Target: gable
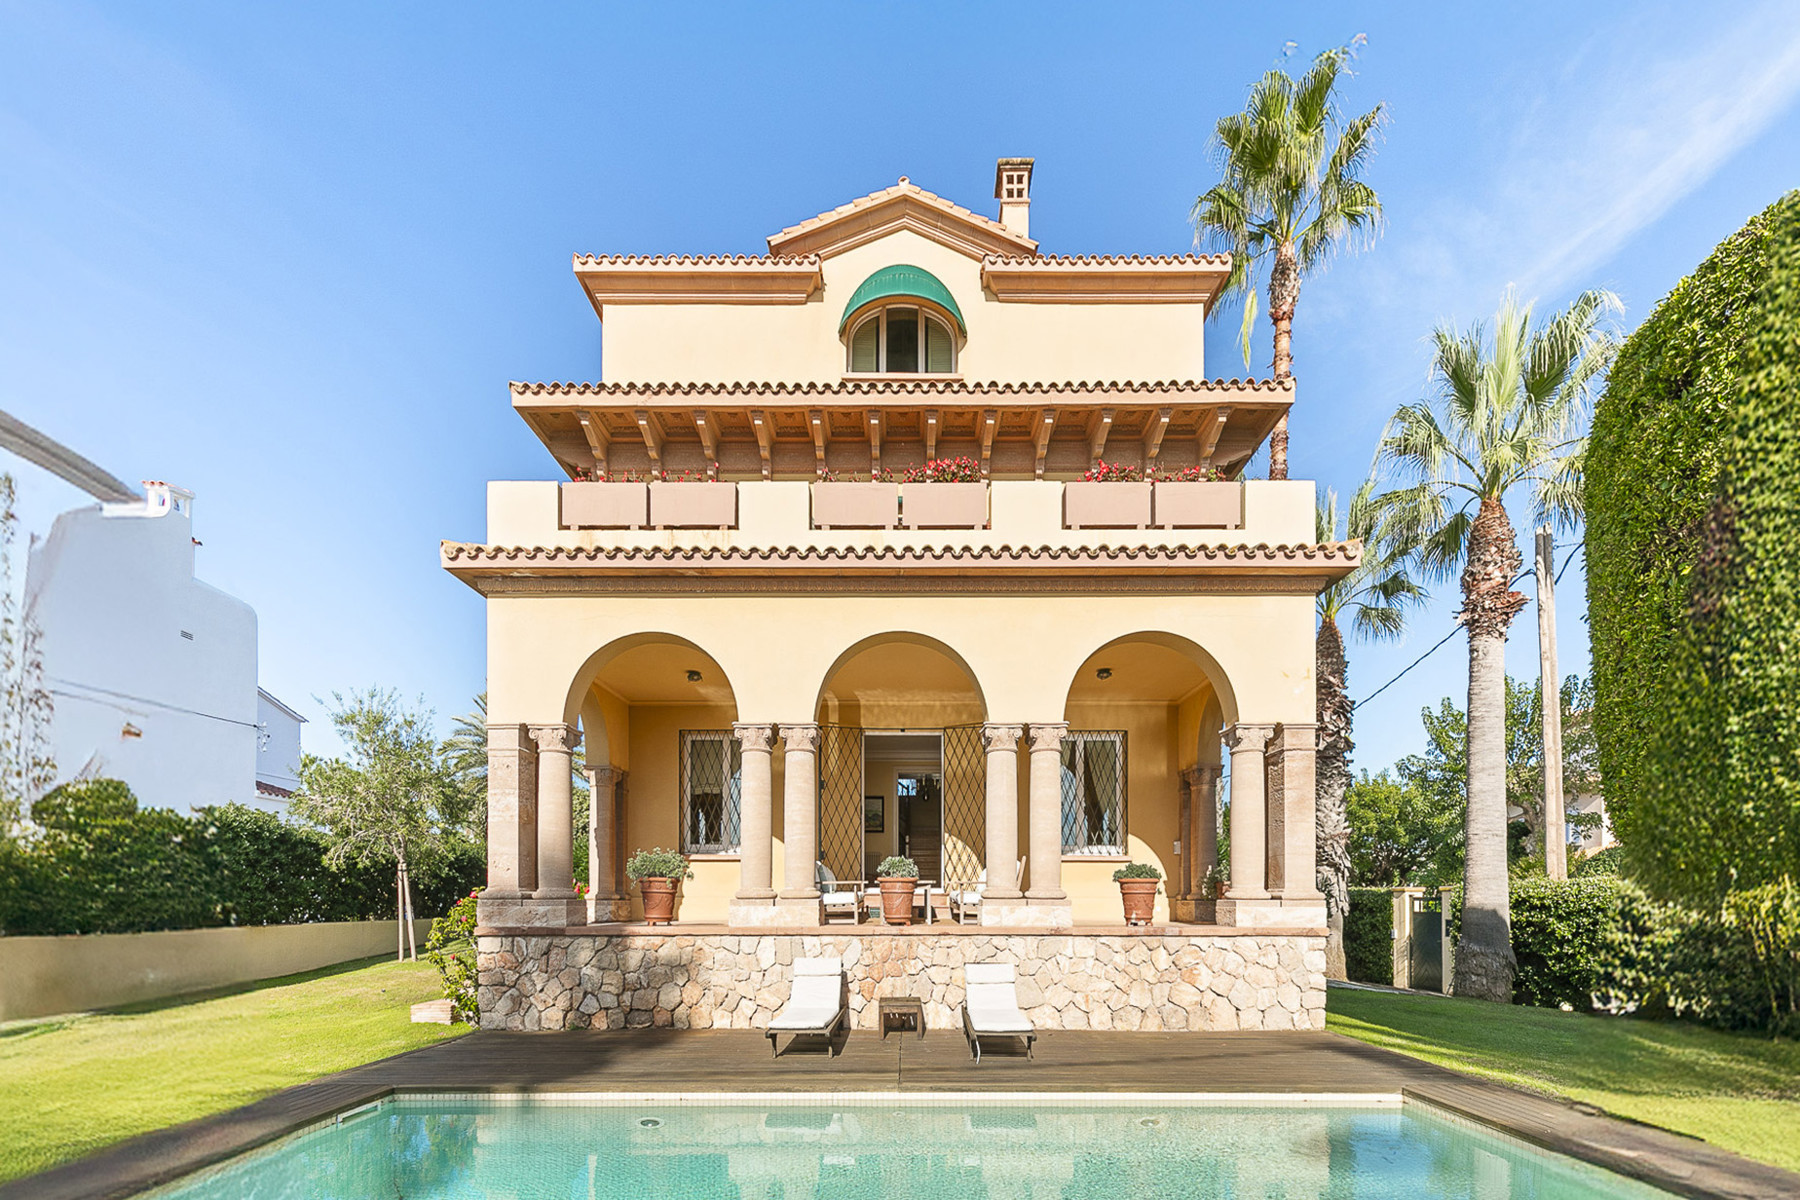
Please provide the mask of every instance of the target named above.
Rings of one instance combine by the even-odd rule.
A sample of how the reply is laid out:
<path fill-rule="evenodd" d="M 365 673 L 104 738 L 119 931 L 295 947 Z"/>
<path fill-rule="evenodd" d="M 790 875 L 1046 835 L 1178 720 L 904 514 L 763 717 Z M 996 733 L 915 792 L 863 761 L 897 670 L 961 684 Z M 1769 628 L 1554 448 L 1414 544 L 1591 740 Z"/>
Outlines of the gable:
<path fill-rule="evenodd" d="M 976 260 L 991 255 L 1028 256 L 1037 254 L 1037 243 L 994 220 L 957 205 L 902 178 L 896 185 L 870 194 L 785 229 L 767 238 L 771 256 L 815 255 L 824 259 L 901 230 L 908 230 Z"/>

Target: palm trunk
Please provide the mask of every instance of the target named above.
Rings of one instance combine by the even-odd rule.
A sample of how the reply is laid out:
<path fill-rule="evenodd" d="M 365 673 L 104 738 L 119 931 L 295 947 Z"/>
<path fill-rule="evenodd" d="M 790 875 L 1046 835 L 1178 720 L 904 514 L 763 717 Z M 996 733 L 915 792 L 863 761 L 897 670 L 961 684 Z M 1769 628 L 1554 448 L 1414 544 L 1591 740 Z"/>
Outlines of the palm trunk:
<path fill-rule="evenodd" d="M 1354 745 L 1351 739 L 1353 712 L 1347 688 L 1347 662 L 1340 632 L 1334 620 L 1325 616 L 1320 623 L 1316 643 L 1316 714 L 1319 742 L 1316 765 L 1316 803 L 1317 885 L 1327 900 L 1327 977 L 1347 979 L 1344 930 L 1349 903 L 1348 890 L 1350 868 L 1345 797 L 1350 778 L 1349 755 Z"/>
<path fill-rule="evenodd" d="M 1300 275 L 1296 249 L 1292 243 L 1285 243 L 1278 248 L 1269 281 L 1269 316 L 1275 328 L 1272 374 L 1278 381 L 1292 376 L 1292 354 L 1291 349 L 1292 321 L 1300 289 Z M 1270 457 L 1269 476 L 1270 480 L 1286 480 L 1288 470 L 1288 416 L 1283 412 L 1270 438 Z"/>
<path fill-rule="evenodd" d="M 1460 937 L 1455 949 L 1454 994 L 1511 1004 L 1516 963 L 1511 945 L 1507 837 L 1505 698 L 1504 652 L 1508 626 L 1527 599 L 1510 587 L 1521 562 L 1512 527 L 1498 498 L 1484 498 L 1470 534 L 1468 560 L 1463 576 L 1464 605 L 1459 618 L 1469 632 L 1468 726 L 1464 896 Z"/>

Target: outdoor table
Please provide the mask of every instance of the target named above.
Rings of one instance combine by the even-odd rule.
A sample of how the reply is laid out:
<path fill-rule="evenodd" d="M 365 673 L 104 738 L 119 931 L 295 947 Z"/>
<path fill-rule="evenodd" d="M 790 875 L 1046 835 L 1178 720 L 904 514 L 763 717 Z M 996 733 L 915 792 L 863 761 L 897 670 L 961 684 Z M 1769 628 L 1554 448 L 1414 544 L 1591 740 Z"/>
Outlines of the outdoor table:
<path fill-rule="evenodd" d="M 878 997 L 878 1022 L 883 1040 L 888 1033 L 890 1018 L 910 1018 L 919 1038 L 923 1039 L 925 1032 L 922 999 L 917 996 Z"/>

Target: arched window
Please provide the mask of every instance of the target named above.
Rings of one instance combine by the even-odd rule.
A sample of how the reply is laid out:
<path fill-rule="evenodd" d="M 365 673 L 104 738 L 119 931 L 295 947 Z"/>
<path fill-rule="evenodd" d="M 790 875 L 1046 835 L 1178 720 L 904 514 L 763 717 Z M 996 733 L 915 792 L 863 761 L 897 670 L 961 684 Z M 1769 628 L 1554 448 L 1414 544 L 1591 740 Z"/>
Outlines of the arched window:
<path fill-rule="evenodd" d="M 930 311 L 914 305 L 894 304 L 877 309 L 862 319 L 853 329 L 849 338 L 848 370 L 853 373 L 952 373 L 955 369 L 956 349 L 955 338 L 949 324 Z"/>

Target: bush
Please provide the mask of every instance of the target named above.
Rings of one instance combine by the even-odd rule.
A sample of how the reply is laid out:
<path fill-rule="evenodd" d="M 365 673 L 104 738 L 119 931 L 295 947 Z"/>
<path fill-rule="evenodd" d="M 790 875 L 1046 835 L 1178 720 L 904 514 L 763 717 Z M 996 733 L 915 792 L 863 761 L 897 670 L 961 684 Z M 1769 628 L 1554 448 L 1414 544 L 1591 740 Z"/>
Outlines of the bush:
<path fill-rule="evenodd" d="M 647 878 L 684 879 L 693 877 L 687 859 L 675 850 L 664 851 L 659 847 L 648 850 L 638 850 L 627 862 L 625 872 L 629 880 L 635 883 Z"/>
<path fill-rule="evenodd" d="M 878 864 L 876 872 L 878 878 L 917 878 L 920 873 L 914 860 L 903 856 L 888 856 Z"/>
<path fill-rule="evenodd" d="M 978 482 L 982 479 L 980 467 L 972 458 L 962 457 L 929 460 L 921 465 L 909 468 L 902 474 L 901 483 L 965 482 Z"/>
<path fill-rule="evenodd" d="M 210 822 L 220 876 L 221 916 L 226 922 L 243 926 L 391 918 L 395 911 L 392 868 L 380 865 L 334 869 L 326 865 L 327 844 L 319 832 L 286 822 L 273 813 L 234 803 L 204 810 L 203 816 Z"/>
<path fill-rule="evenodd" d="M 1393 984 L 1393 942 L 1392 891 L 1378 888 L 1350 888 L 1344 933 L 1347 976 L 1354 981 L 1389 985 Z"/>
<path fill-rule="evenodd" d="M 1159 868 L 1152 864 L 1132 862 L 1113 871 L 1112 879 L 1116 882 L 1123 880 L 1138 880 L 1142 879 L 1161 880 L 1163 875 Z"/>
<path fill-rule="evenodd" d="M 433 921 L 426 946 L 426 959 L 439 970 L 444 996 L 452 1001 L 454 1019 L 470 1023 L 478 1023 L 478 977 L 474 936 L 479 889 L 475 889 L 449 907 L 447 915 Z"/>
<path fill-rule="evenodd" d="M 1574 878 L 1584 878 L 1596 876 L 1617 876 L 1622 874 L 1623 860 L 1623 850 L 1621 846 L 1615 845 L 1574 860 L 1570 865 L 1570 875 Z"/>
<path fill-rule="evenodd" d="M 1554 1007 L 1565 1004 L 1584 1011 L 1592 1005 L 1594 996 L 1605 988 L 1607 948 L 1620 919 L 1620 882 L 1615 878 L 1600 876 L 1559 882 L 1540 877 L 1512 879 L 1510 893 L 1513 946 L 1517 964 L 1514 988 L 1515 1003 Z"/>
<path fill-rule="evenodd" d="M 1623 842 L 1632 847 L 1632 870 L 1657 897 L 1721 913 L 1728 894 L 1800 876 L 1800 726 L 1791 719 L 1792 697 L 1800 688 L 1800 658 L 1792 652 L 1792 631 L 1800 622 L 1800 563 L 1791 552 L 1800 528 L 1800 193 L 1791 193 L 1749 222 L 1674 290 L 1623 346 L 1596 414 L 1585 466 L 1590 626 L 1597 688 L 1596 720 L 1609 809 Z"/>

